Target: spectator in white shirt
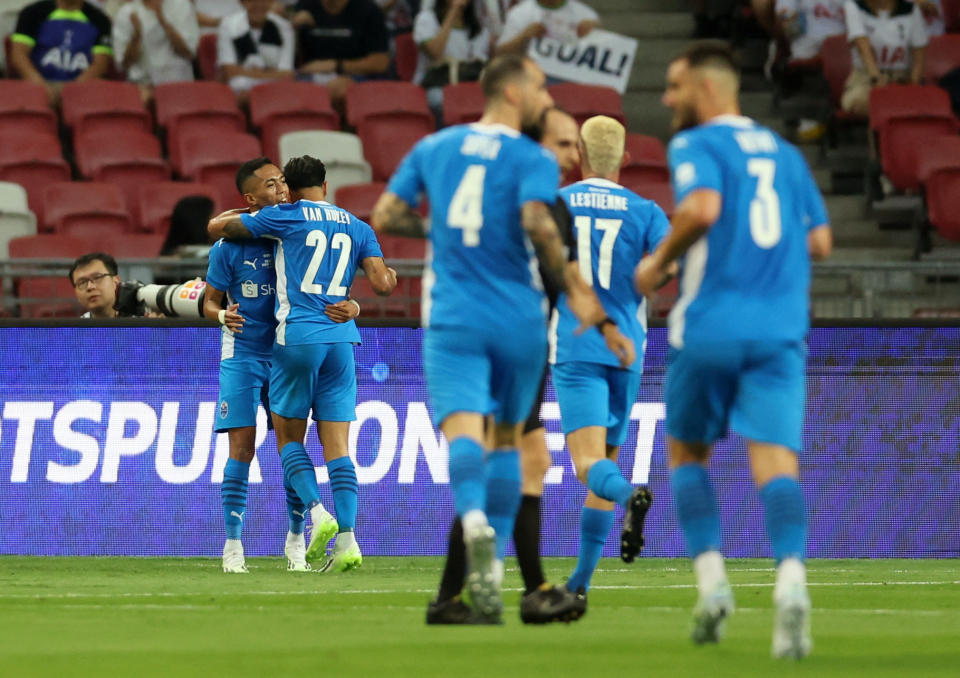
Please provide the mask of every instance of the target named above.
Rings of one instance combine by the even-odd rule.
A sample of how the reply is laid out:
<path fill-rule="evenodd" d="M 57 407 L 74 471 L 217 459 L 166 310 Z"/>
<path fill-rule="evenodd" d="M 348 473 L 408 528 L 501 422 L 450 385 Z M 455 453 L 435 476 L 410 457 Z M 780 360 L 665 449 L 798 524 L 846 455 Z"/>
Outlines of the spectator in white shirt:
<path fill-rule="evenodd" d="M 243 0 L 244 10 L 222 19 L 218 31 L 218 65 L 224 78 L 236 92 L 245 92 L 261 82 L 294 78 L 295 37 L 291 24 L 284 18 L 270 11 L 273 4 L 271 0 Z"/>
<path fill-rule="evenodd" d="M 459 80 L 477 81 L 483 63 L 490 57 L 491 39 L 488 30 L 480 25 L 472 0 L 436 0 L 434 7 L 420 11 L 415 20 L 413 36 L 420 51 L 414 82 L 426 86 L 429 104 L 437 113 L 442 106 L 442 86 Z"/>
<path fill-rule="evenodd" d="M 513 52 L 525 53 L 532 39 L 544 36 L 564 42 L 573 42 L 583 37 L 600 24 L 598 14 L 591 8 L 578 0 L 524 0 L 507 12 L 504 28 L 497 45 L 497 54 Z"/>
<path fill-rule="evenodd" d="M 840 106 L 844 111 L 867 116 L 869 109 L 869 94 L 872 87 L 895 82 L 919 83 L 922 77 L 925 51 L 928 40 L 924 19 L 920 8 L 904 0 L 847 0 L 845 7 L 848 40 L 852 45 L 854 68 L 846 83 Z"/>
<path fill-rule="evenodd" d="M 150 86 L 171 82 L 192 81 L 194 77 L 192 62 L 196 53 L 199 36 L 199 30 L 196 13 L 190 0 L 132 0 L 119 8 L 113 23 L 113 36 L 114 56 L 118 69 L 125 72 L 128 80 L 141 86 L 148 97 Z"/>

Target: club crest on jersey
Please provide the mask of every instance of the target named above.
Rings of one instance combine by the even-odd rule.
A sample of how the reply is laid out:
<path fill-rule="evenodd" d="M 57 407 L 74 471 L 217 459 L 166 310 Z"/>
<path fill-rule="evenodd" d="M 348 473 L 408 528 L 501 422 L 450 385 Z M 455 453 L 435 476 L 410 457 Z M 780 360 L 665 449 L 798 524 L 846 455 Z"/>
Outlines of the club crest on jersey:
<path fill-rule="evenodd" d="M 226 419 L 228 415 L 228 404 L 226 400 L 223 400 L 220 405 L 220 415 L 221 419 Z"/>
<path fill-rule="evenodd" d="M 241 292 L 244 298 L 254 298 L 258 297 L 259 292 L 259 288 L 256 282 L 249 281 L 244 281 L 241 285 Z"/>

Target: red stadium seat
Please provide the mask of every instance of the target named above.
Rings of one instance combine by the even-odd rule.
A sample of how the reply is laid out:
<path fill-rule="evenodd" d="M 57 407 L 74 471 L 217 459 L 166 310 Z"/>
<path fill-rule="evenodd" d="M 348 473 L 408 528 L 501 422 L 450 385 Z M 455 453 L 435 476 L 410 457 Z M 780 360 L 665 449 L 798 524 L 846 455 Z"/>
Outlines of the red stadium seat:
<path fill-rule="evenodd" d="M 42 223 L 43 206 L 42 191 L 49 183 L 70 181 L 70 168 L 63 159 L 59 139 L 51 134 L 0 134 L 0 180 L 18 183 L 27 190 L 30 208 L 37 216 L 38 223 Z"/>
<path fill-rule="evenodd" d="M 279 163 L 279 137 L 288 132 L 306 130 L 340 130 L 340 116 L 332 107 L 327 88 L 307 82 L 277 81 L 256 86 L 250 92 L 250 111 L 252 124 L 261 130 L 264 149 L 268 157 Z"/>
<path fill-rule="evenodd" d="M 197 52 L 197 62 L 199 66 L 201 78 L 206 81 L 216 81 L 220 80 L 219 73 L 219 69 L 217 65 L 217 34 L 214 33 L 201 36 L 198 43 Z"/>
<path fill-rule="evenodd" d="M 221 211 L 222 199 L 217 188 L 207 184 L 180 182 L 162 182 L 154 184 L 144 184 L 139 188 L 137 206 L 134 213 L 141 230 L 152 233 L 166 234 L 169 229 L 171 215 L 176 204 L 184 197 L 199 195 L 207 196 L 213 201 L 215 214 Z M 235 195 L 235 187 L 230 193 Z"/>
<path fill-rule="evenodd" d="M 185 178 L 214 185 L 226 201 L 226 205 L 244 206 L 235 186 L 235 176 L 238 165 L 250 159 L 260 156 L 262 152 L 260 141 L 252 135 L 233 132 L 188 137 L 181 140 L 182 163 L 180 173 Z"/>
<path fill-rule="evenodd" d="M 849 120 L 860 119 L 857 115 L 845 113 L 840 108 L 842 96 L 846 81 L 852 71 L 852 59 L 850 46 L 845 35 L 835 35 L 824 39 L 819 52 L 823 74 L 829 86 L 830 96 L 836 118 Z"/>
<path fill-rule="evenodd" d="M 893 84 L 882 87 L 875 87 L 870 91 L 869 104 L 870 128 L 879 132 L 889 120 L 899 117 L 913 116 L 953 118 L 949 95 L 946 91 L 936 86 Z"/>
<path fill-rule="evenodd" d="M 880 131 L 879 138 L 880 161 L 884 172 L 896 189 L 902 191 L 916 191 L 919 187 L 919 174 L 917 162 L 917 151 L 930 143 L 932 139 L 951 134 L 957 134 L 958 122 L 952 118 L 917 116 L 919 117 L 899 117 L 888 120 Z"/>
<path fill-rule="evenodd" d="M 401 81 L 411 82 L 415 76 L 419 55 L 419 49 L 414 41 L 412 33 L 405 33 L 396 36 L 395 41 L 395 59 L 397 75 Z"/>
<path fill-rule="evenodd" d="M 654 317 L 665 318 L 676 301 L 679 295 L 679 288 L 677 279 L 675 278 L 668 282 L 665 286 L 658 290 L 650 301 L 650 312 Z"/>
<path fill-rule="evenodd" d="M 49 259 L 53 258 L 68 259 L 74 259 L 86 253 L 93 251 L 88 243 L 81 239 L 61 235 L 47 234 L 37 235 L 12 239 L 9 244 L 10 259 L 27 259 L 38 258 Z"/>
<path fill-rule="evenodd" d="M 924 188 L 928 219 L 941 235 L 952 240 L 960 240 L 960 136 L 954 136 L 934 138 L 918 152 L 918 172 Z"/>
<path fill-rule="evenodd" d="M 673 193 L 671 185 L 668 181 L 642 181 L 634 183 L 623 181 L 621 177 L 621 184 L 644 198 L 651 200 L 661 207 L 666 214 L 668 218 L 672 216 L 675 206 Z"/>
<path fill-rule="evenodd" d="M 24 318 L 77 317 L 81 315 L 80 307 L 76 301 L 74 289 L 67 277 L 62 276 L 54 277 L 33 277 L 21 279 L 17 287 L 18 291 L 18 303 L 20 307 L 20 316 Z"/>
<path fill-rule="evenodd" d="M 560 83 L 547 88 L 556 105 L 565 110 L 581 125 L 589 118 L 598 115 L 605 115 L 616 119 L 626 125 L 626 120 L 622 107 L 622 102 L 620 94 L 612 88 L 574 83 Z"/>
<path fill-rule="evenodd" d="M 635 183 L 655 181 L 669 181 L 670 177 L 667 165 L 666 151 L 662 141 L 655 137 L 629 132 L 626 136 L 626 152 L 630 155 L 627 163 L 621 170 L 621 183 L 631 182 Z"/>
<path fill-rule="evenodd" d="M 422 239 L 409 238 L 392 235 L 383 234 L 379 234 L 378 239 L 385 258 L 392 259 L 416 259 L 423 260 L 425 257 L 426 245 L 426 240 Z"/>
<path fill-rule="evenodd" d="M 167 236 L 160 234 L 139 234 L 123 233 L 112 238 L 110 244 L 110 252 L 116 259 L 152 258 L 160 256 L 160 252 Z"/>
<path fill-rule="evenodd" d="M 387 181 L 406 154 L 416 142 L 433 131 L 433 120 L 426 120 L 418 114 L 396 113 L 383 115 L 374 115 L 365 117 L 358 129 L 358 133 L 363 145 L 365 156 L 373 171 L 373 179 L 379 181 Z"/>
<path fill-rule="evenodd" d="M 368 318 L 405 318 L 410 316 L 409 278 L 403 278 L 398 281 L 397 287 L 390 297 L 379 297 L 374 291 L 367 278 L 362 275 L 357 275 L 354 280 L 350 292 L 350 297 L 357 299 L 361 307 L 362 316 Z"/>
<path fill-rule="evenodd" d="M 89 182 L 67 182 L 49 185 L 44 192 L 45 213 L 44 215 L 46 228 L 60 234 L 91 240 L 109 241 L 114 236 L 125 232 L 130 229 L 130 218 L 124 195 L 120 188 L 112 184 Z"/>
<path fill-rule="evenodd" d="M 371 182 L 371 183 L 347 185 L 338 188 L 333 198 L 334 204 L 348 211 L 363 221 L 369 223 L 373 206 L 385 190 L 386 186 L 385 182 Z"/>
<path fill-rule="evenodd" d="M 410 83 L 377 80 L 352 84 L 347 90 L 346 100 L 348 123 L 359 130 L 361 124 L 368 116 L 395 113 L 403 113 L 409 116 L 419 115 L 433 127 L 435 123 L 434 118 L 427 104 L 425 92 L 422 88 Z"/>
<path fill-rule="evenodd" d="M 925 51 L 924 64 L 924 78 L 930 84 L 936 84 L 939 79 L 948 72 L 960 66 L 960 35 L 954 34 L 947 34 L 932 37 Z"/>
<path fill-rule="evenodd" d="M 139 131 L 151 133 L 153 126 L 151 117 L 144 105 L 139 88 L 134 83 L 106 80 L 91 80 L 82 82 L 68 82 L 63 87 L 61 97 L 61 106 L 64 123 L 76 134 L 98 131 Z"/>
<path fill-rule="evenodd" d="M 942 0 L 942 6 L 944 14 L 946 29 L 951 32 L 956 32 L 960 31 L 960 0 Z"/>
<path fill-rule="evenodd" d="M 482 116 L 485 105 L 485 99 L 480 84 L 475 82 L 454 84 L 443 87 L 443 123 L 448 126 L 478 121 Z"/>
<path fill-rule="evenodd" d="M 245 132 L 246 120 L 237 106 L 235 95 L 228 85 L 216 82 L 199 81 L 161 84 L 155 87 L 154 93 L 158 126 L 167 129 L 167 146 L 172 166 L 179 170 L 181 163 L 180 151 L 181 147 L 180 138 L 196 135 L 206 135 L 226 131 Z"/>
<path fill-rule="evenodd" d="M 57 134 L 57 121 L 55 112 L 50 108 L 45 88 L 41 85 L 27 81 L 13 80 L 0 80 L 0 135 L 8 132 L 16 134 L 24 132 Z"/>
<path fill-rule="evenodd" d="M 154 135 L 138 131 L 103 131 L 85 132 L 75 135 L 74 146 L 77 167 L 83 177 L 92 178 L 107 166 L 125 166 L 141 164 L 160 166 L 167 166 L 163 159 L 160 141 Z"/>

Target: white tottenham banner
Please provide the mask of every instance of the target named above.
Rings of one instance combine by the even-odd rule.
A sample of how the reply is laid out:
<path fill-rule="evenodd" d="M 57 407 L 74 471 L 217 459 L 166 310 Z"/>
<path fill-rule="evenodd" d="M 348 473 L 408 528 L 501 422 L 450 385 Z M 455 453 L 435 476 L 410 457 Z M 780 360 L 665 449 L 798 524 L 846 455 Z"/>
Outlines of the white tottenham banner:
<path fill-rule="evenodd" d="M 605 30 L 595 29 L 583 38 L 573 42 L 567 42 L 548 37 L 537 38 L 531 41 L 527 54 L 538 63 L 548 77 L 585 84 L 611 87 L 621 94 L 626 92 L 638 44 L 637 40 Z"/>

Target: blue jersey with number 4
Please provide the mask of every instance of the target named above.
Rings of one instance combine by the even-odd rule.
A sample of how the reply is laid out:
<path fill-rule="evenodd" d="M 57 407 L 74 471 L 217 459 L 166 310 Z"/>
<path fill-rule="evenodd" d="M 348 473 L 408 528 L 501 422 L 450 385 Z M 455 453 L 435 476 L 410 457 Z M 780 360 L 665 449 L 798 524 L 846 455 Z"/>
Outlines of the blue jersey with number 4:
<path fill-rule="evenodd" d="M 266 359 L 270 358 L 275 335 L 275 321 L 274 317 L 275 299 L 274 242 L 264 239 L 247 239 L 231 240 L 221 239 L 210 248 L 206 283 L 212 287 L 225 293 L 228 305 L 239 304 L 238 312 L 245 318 L 241 334 L 234 334 L 223 325 L 221 361 L 237 355 L 243 355 Z"/>
<path fill-rule="evenodd" d="M 414 207 L 424 193 L 430 203 L 430 235 L 433 259 L 424 275 L 424 324 L 432 327 L 455 326 L 485 329 L 509 327 L 538 320 L 545 322 L 546 304 L 532 246 L 521 225 L 521 207 L 532 200 L 552 205 L 558 192 L 559 170 L 553 155 L 525 136 L 505 126 L 472 124 L 450 127 L 420 141 L 402 162 L 387 189 Z"/>
<path fill-rule="evenodd" d="M 689 248 L 681 264 L 680 296 L 669 316 L 669 341 L 673 347 L 727 340 L 803 340 L 808 329 L 810 270 L 807 236 L 810 229 L 829 224 L 825 205 L 802 153 L 775 133 L 741 116 L 722 116 L 675 136 L 667 150 L 677 204 L 693 191 L 707 188 L 721 193 L 722 213 L 707 233 Z"/>
<path fill-rule="evenodd" d="M 277 300 L 276 305 L 276 342 L 282 345 L 298 345 L 315 343 L 360 342 L 360 335 L 353 320 L 339 324 L 323 314 L 326 306 L 347 299 L 357 269 L 364 258 L 382 256 L 382 251 L 371 227 L 344 210 L 329 203 L 302 200 L 292 204 L 284 204 L 263 208 L 256 215 L 241 214 L 242 222 L 253 236 L 269 238 L 277 242 L 275 258 Z"/>
<path fill-rule="evenodd" d="M 643 297 L 636 290 L 633 282 L 635 269 L 644 253 L 652 251 L 667 234 L 669 223 L 663 211 L 654 203 L 611 181 L 594 177 L 561 189 L 560 193 L 571 214 L 580 272 L 592 286 L 607 313 L 625 335 L 633 341 L 639 357 L 629 369 L 642 371 L 642 353 L 646 337 L 646 308 Z M 593 327 L 578 336 L 574 332 L 580 323 L 570 311 L 563 294 L 557 308 L 558 318 L 555 341 L 552 345 L 553 363 L 576 361 L 618 366 L 620 361 L 607 347 L 600 332 Z"/>

